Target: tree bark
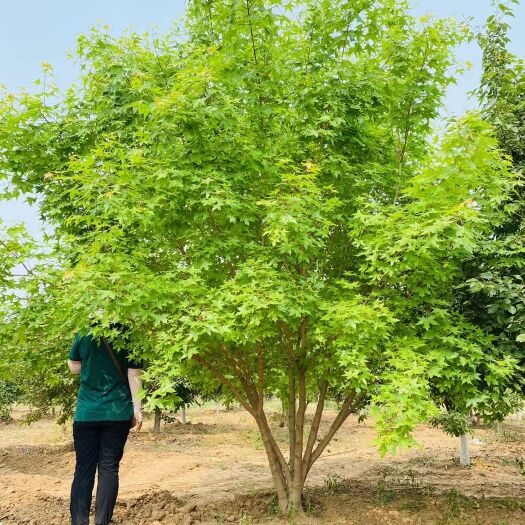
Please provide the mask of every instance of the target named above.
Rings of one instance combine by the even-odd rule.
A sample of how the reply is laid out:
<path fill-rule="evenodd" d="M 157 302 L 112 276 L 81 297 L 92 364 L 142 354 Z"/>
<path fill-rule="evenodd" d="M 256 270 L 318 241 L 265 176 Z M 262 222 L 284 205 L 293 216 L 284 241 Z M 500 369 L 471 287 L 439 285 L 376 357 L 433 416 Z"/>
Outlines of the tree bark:
<path fill-rule="evenodd" d="M 153 433 L 160 433 L 161 422 L 161 418 L 162 412 L 160 408 L 156 407 L 154 410 L 154 422 Z"/>
<path fill-rule="evenodd" d="M 183 425 L 185 425 L 187 421 L 186 420 L 186 407 L 184 403 L 181 408 L 181 420 Z"/>
<path fill-rule="evenodd" d="M 283 428 L 286 424 L 287 426 L 288 416 L 288 412 L 287 401 L 285 401 L 281 400 L 281 418 L 279 423 L 279 427 Z"/>
<path fill-rule="evenodd" d="M 305 451 L 303 462 L 303 483 L 306 479 L 306 476 L 308 471 L 312 453 L 318 434 L 328 388 L 328 381 L 324 380 L 322 383 L 317 405 L 315 414 L 312 423 L 308 440 Z"/>
<path fill-rule="evenodd" d="M 276 490 L 280 509 L 283 514 L 287 513 L 288 505 L 288 499 L 287 482 L 283 468 L 278 459 L 278 454 L 273 445 L 272 446 L 271 432 L 261 417 L 256 417 L 256 422 L 259 428 L 263 441 L 272 476 Z"/>
<path fill-rule="evenodd" d="M 460 436 L 460 465 L 465 466 L 469 466 L 470 464 L 470 459 L 468 439 L 468 434 L 464 434 Z"/>
<path fill-rule="evenodd" d="M 306 372 L 304 367 L 299 368 L 299 379 L 298 383 L 299 389 L 299 399 L 296 417 L 295 440 L 294 451 L 295 455 L 293 463 L 292 484 L 290 492 L 289 511 L 293 514 L 298 512 L 302 514 L 302 493 L 304 484 L 303 469 L 304 424 L 306 408 Z"/>
<path fill-rule="evenodd" d="M 294 469 L 296 438 L 296 400 L 295 377 L 295 361 L 292 348 L 289 355 L 288 374 L 289 383 L 288 381 L 288 424 L 289 446 L 289 466 L 290 472 L 293 476 Z"/>

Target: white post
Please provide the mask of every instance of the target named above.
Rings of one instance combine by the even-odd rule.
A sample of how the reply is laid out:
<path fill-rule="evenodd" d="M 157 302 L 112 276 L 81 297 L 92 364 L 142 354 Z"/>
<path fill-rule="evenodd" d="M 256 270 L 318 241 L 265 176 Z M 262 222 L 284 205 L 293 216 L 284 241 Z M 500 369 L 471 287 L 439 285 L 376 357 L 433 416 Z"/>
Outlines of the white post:
<path fill-rule="evenodd" d="M 460 436 L 460 465 L 465 466 L 469 466 L 470 464 L 470 460 L 468 440 L 469 435 L 468 434 L 464 434 Z"/>
<path fill-rule="evenodd" d="M 186 409 L 185 405 L 182 405 L 181 412 L 182 420 L 182 424 L 185 425 L 186 423 Z"/>

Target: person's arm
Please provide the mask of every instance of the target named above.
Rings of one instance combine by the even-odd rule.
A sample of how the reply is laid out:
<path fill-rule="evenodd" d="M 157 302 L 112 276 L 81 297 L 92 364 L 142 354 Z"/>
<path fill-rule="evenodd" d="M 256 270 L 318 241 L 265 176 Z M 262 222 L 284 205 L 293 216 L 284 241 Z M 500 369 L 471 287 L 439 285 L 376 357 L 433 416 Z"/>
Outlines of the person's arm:
<path fill-rule="evenodd" d="M 77 361 L 69 359 L 68 360 L 68 364 L 70 371 L 74 374 L 80 374 L 81 370 L 81 361 Z"/>
<path fill-rule="evenodd" d="M 68 364 L 70 371 L 74 374 L 79 374 L 81 371 L 81 358 L 79 346 L 80 346 L 80 336 L 77 334 L 70 349 L 68 357 Z"/>
<path fill-rule="evenodd" d="M 132 398 L 134 415 L 134 426 L 138 432 L 142 426 L 143 417 L 142 412 L 141 401 L 138 396 L 138 392 L 140 388 L 142 383 L 141 378 L 142 370 L 137 368 L 128 368 L 128 381 Z"/>

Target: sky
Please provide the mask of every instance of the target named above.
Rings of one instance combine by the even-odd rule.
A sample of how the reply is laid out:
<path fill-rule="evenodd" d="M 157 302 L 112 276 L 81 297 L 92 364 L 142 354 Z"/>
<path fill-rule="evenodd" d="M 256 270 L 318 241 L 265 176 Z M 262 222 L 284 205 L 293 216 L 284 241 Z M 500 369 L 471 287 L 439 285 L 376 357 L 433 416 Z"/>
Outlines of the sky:
<path fill-rule="evenodd" d="M 148 31 L 165 32 L 176 18 L 183 14 L 187 0 L 92 0 L 85 2 L 75 2 L 71 0 L 1 0 L 2 16 L 0 20 L 0 82 L 13 91 L 23 87 L 30 87 L 40 75 L 40 64 L 47 62 L 53 65 L 58 82 L 61 87 L 66 87 L 76 80 L 78 71 L 73 61 L 68 58 L 68 53 L 74 50 L 77 36 L 95 25 L 108 25 L 112 34 L 120 34 L 127 28 L 132 28 L 140 32 Z M 469 100 L 468 93 L 477 86 L 480 73 L 481 52 L 475 42 L 457 48 L 459 60 L 472 62 L 475 66 L 460 78 L 457 86 L 451 86 L 446 97 L 444 115 L 458 115 L 475 106 L 475 100 Z M 489 0 L 411 0 L 415 15 L 432 14 L 440 17 L 454 16 L 461 20 L 473 16 L 473 24 L 481 27 L 484 21 L 494 10 Z M 40 236 L 41 228 L 37 208 L 19 200 L 10 202 L 0 201 L 0 218 L 7 224 L 24 222 L 31 233 Z M 512 25 L 510 50 L 519 56 L 525 55 L 525 1 L 514 7 L 515 18 L 510 20 Z"/>

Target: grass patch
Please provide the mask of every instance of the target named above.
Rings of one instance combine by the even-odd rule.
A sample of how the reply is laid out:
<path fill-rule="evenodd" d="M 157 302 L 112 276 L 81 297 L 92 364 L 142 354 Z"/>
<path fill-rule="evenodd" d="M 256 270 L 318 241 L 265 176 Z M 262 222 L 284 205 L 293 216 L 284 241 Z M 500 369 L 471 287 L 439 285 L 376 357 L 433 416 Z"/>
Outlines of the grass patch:
<path fill-rule="evenodd" d="M 463 523 L 460 518 L 464 509 L 477 506 L 466 497 L 453 488 L 446 493 L 444 497 L 444 504 L 445 508 L 442 516 L 437 525 L 459 525 Z"/>
<path fill-rule="evenodd" d="M 323 494 L 331 496 L 348 493 L 348 484 L 346 479 L 336 474 L 331 474 L 326 477 L 324 481 L 324 485 L 322 490 Z"/>
<path fill-rule="evenodd" d="M 264 450 L 264 444 L 261 436 L 259 432 L 255 430 L 249 429 L 244 429 L 237 432 L 240 439 L 245 442 L 257 450 Z"/>
<path fill-rule="evenodd" d="M 245 513 L 240 519 L 239 521 L 239 525 L 252 525 L 253 523 L 253 518 L 249 515 Z"/>
<path fill-rule="evenodd" d="M 378 505 L 385 506 L 391 503 L 396 500 L 397 496 L 395 489 L 390 488 L 385 484 L 387 483 L 383 480 L 379 481 L 376 488 L 374 502 Z"/>
<path fill-rule="evenodd" d="M 505 498 L 507 499 L 502 499 L 500 502 L 502 507 L 503 507 L 512 511 L 516 511 L 518 510 L 525 511 L 525 501 L 521 500 L 522 501 L 512 498 Z"/>

